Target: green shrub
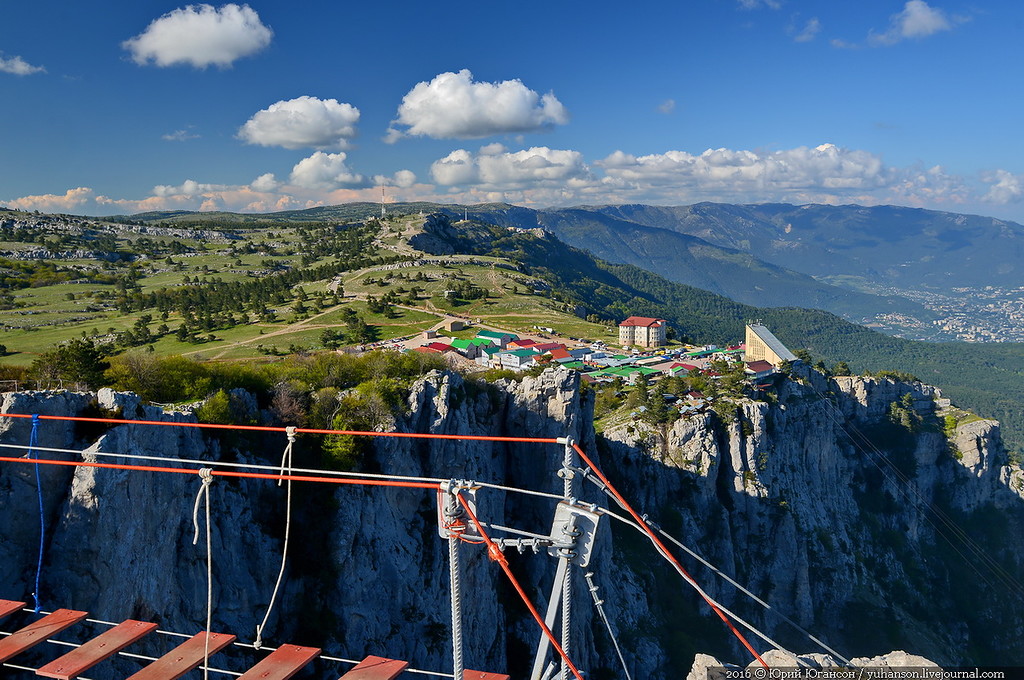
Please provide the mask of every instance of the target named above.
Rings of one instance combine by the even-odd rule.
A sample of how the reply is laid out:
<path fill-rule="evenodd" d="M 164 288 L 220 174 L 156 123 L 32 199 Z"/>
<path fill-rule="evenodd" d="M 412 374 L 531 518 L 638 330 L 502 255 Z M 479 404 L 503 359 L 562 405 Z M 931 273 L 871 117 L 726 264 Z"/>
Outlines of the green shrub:
<path fill-rule="evenodd" d="M 207 399 L 195 412 L 196 416 L 200 423 L 221 424 L 231 424 L 234 422 L 232 412 L 230 396 L 225 390 L 221 389 L 216 392 Z"/>

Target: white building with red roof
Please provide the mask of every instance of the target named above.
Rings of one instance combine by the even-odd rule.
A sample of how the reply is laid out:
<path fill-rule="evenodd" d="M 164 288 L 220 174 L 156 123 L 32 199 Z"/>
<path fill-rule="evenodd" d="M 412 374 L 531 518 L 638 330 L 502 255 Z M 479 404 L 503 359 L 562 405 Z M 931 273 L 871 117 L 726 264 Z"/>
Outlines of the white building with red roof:
<path fill-rule="evenodd" d="M 667 321 L 663 319 L 650 318 L 646 317 L 631 316 L 619 324 L 619 343 L 624 346 L 655 347 L 665 345 L 666 341 Z"/>

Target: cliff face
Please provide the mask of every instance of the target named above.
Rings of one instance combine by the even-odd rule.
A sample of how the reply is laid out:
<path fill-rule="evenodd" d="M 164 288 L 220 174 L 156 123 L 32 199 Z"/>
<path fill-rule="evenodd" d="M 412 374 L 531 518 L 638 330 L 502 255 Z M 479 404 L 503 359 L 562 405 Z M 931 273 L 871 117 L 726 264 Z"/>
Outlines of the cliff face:
<path fill-rule="evenodd" d="M 848 656 L 878 654 L 901 647 L 943 663 L 1022 663 L 1022 592 L 1015 579 L 1024 561 L 1020 469 L 1008 462 L 995 421 L 978 420 L 958 427 L 951 447 L 933 411 L 934 388 L 882 379 L 840 377 L 828 381 L 812 372 L 800 383 L 784 381 L 770 402 L 744 401 L 731 420 L 712 413 L 679 420 L 663 433 L 635 422 L 606 433 L 614 453 L 605 459 L 645 508 L 661 508 L 664 527 L 794 620 Z M 807 647 L 786 623 L 749 607 L 735 589 L 700 569 L 694 573 L 714 596 L 796 651 Z M 912 432 L 889 421 L 889 407 L 909 393 L 920 420 Z"/>
<path fill-rule="evenodd" d="M 930 429 L 932 395 L 927 387 L 853 377 L 806 385 L 783 383 L 774 402 L 743 402 L 732 420 L 709 412 L 681 420 L 662 432 L 638 423 L 593 437 L 590 401 L 580 393 L 574 372 L 553 372 L 485 389 L 452 374 L 435 374 L 415 385 L 396 430 L 576 438 L 636 506 L 676 537 L 850 658 L 903 648 L 939 661 L 1023 662 L 1021 608 L 998 571 L 1019 574 L 1022 562 L 1020 472 L 1007 464 L 993 421 L 976 421 L 959 429 L 955 456 L 940 429 Z M 433 671 L 450 668 L 447 545 L 437 536 L 434 494 L 425 490 L 295 484 L 288 572 L 264 638 L 267 644 L 315 644 L 338 656 L 387 655 Z M 177 631 L 192 632 L 205 625 L 205 540 L 193 547 L 192 507 L 200 482 L 195 476 L 43 467 L 41 471 L 47 541 L 41 584 L 44 608 L 84 608 L 100 619 L 145 618 Z M 636 678 L 680 677 L 698 650 L 741 659 L 725 631 L 637 533 L 605 517 L 590 568 Z M 269 482 L 216 480 L 213 485 L 214 628 L 250 641 L 270 599 L 281 556 L 285 491 Z M 472 479 L 560 494 L 562 446 L 457 441 L 378 439 L 366 468 L 391 474 Z M 524 674 L 538 634 L 497 568 L 479 547 L 462 546 L 466 667 Z M 43 420 L 39 427 L 39 446 L 154 456 L 278 464 L 286 438 L 206 437 L 192 429 L 123 425 L 99 431 Z M 35 477 L 31 465 L 0 466 L 0 511 L 7 520 L 0 529 L 1 598 L 26 598 L 33 590 L 39 533 Z M 477 495 L 482 520 L 546 535 L 551 525 L 553 501 L 486 488 Z M 577 578 L 573 659 L 593 673 L 619 665 L 581 580 Z M 709 593 L 792 648 L 807 649 L 807 641 L 686 558 L 685 563 Z M 73 415 L 94 408 L 93 395 L 29 393 L 5 395 L 3 411 Z M 555 563 L 543 554 L 505 550 L 532 597 L 543 609 Z M 190 419 L 139 405 L 133 396 L 102 391 L 97 405 L 130 418 Z M 888 405 L 909 392 L 924 420 L 914 435 L 887 426 Z M 26 420 L 0 419 L 0 444 L 26 445 L 31 425 Z M 295 466 L 318 467 L 316 448 L 299 438 Z M 581 498 L 609 507 L 599 490 L 587 484 Z M 942 517 L 968 529 L 972 543 L 957 539 Z M 998 568 L 970 550 L 980 546 Z"/>

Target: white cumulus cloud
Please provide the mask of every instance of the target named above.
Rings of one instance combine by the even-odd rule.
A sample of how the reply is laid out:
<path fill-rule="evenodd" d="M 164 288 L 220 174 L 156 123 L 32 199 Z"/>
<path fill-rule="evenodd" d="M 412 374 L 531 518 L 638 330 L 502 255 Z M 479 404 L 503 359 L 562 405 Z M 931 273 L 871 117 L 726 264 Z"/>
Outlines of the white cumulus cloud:
<path fill-rule="evenodd" d="M 21 76 L 34 74 L 36 73 L 45 72 L 45 68 L 40 66 L 35 66 L 26 62 L 21 56 L 15 56 L 8 58 L 0 56 L 0 72 Z"/>
<path fill-rule="evenodd" d="M 264 173 L 251 182 L 249 186 L 252 190 L 259 192 L 272 192 L 277 190 L 280 186 L 280 184 L 273 173 Z"/>
<path fill-rule="evenodd" d="M 440 185 L 476 185 L 497 190 L 521 189 L 536 186 L 552 185 L 590 178 L 590 173 L 580 152 L 571 150 L 558 150 L 545 147 L 537 147 L 515 152 L 506 152 L 503 147 L 484 146 L 476 155 L 463 149 L 456 150 L 431 165 L 431 178 Z"/>
<path fill-rule="evenodd" d="M 880 46 L 892 45 L 907 39 L 918 39 L 930 36 L 938 32 L 952 29 L 952 24 L 950 20 L 942 10 L 931 7 L 923 0 L 907 0 L 903 10 L 890 18 L 890 23 L 886 31 L 882 33 L 873 32 L 869 34 L 868 41 L 871 45 Z"/>
<path fill-rule="evenodd" d="M 831 144 L 823 144 L 814 148 L 803 147 L 771 152 L 756 152 L 747 150 L 709 149 L 696 156 L 680 150 L 638 157 L 618 151 L 598 163 L 609 178 L 629 184 L 642 185 L 669 185 L 716 192 L 720 195 L 736 194 L 767 188 L 774 191 L 818 189 L 842 192 L 869 190 L 886 184 L 886 171 L 880 157 L 865 151 L 842 149 Z"/>
<path fill-rule="evenodd" d="M 73 212 L 92 200 L 94 193 L 93 189 L 86 187 L 79 187 L 65 191 L 64 195 L 48 194 L 27 196 L 11 200 L 6 202 L 8 207 L 27 211 L 36 210 L 43 212 L 57 212 L 64 213 Z"/>
<path fill-rule="evenodd" d="M 179 196 L 195 196 L 223 190 L 228 188 L 224 185 L 201 183 L 187 178 L 181 185 L 158 185 L 153 188 L 153 194 L 158 197 Z"/>
<path fill-rule="evenodd" d="M 1005 170 L 999 169 L 983 175 L 982 180 L 991 186 L 983 197 L 983 201 L 999 204 L 1006 204 L 1020 202 L 1024 197 L 1024 175 L 1017 175 Z"/>
<path fill-rule="evenodd" d="M 237 59 L 254 54 L 269 45 L 273 34 L 271 29 L 262 23 L 256 11 L 248 6 L 231 3 L 218 8 L 208 4 L 192 5 L 176 9 L 155 20 L 140 34 L 123 42 L 122 47 L 130 52 L 133 60 L 140 65 L 152 63 L 160 67 L 187 65 L 202 69 L 213 65 L 224 68 L 231 66 Z"/>
<path fill-rule="evenodd" d="M 407 189 L 412 187 L 416 184 L 417 176 L 411 171 L 404 169 L 396 172 L 392 176 L 382 175 L 374 175 L 373 180 L 374 184 L 378 186 L 386 186 Z"/>
<path fill-rule="evenodd" d="M 345 163 L 347 157 L 344 152 L 332 154 L 317 151 L 312 155 L 298 162 L 293 168 L 290 178 L 291 184 L 308 189 L 330 189 L 345 185 L 361 185 L 364 181 L 363 176 L 353 172 Z"/>
<path fill-rule="evenodd" d="M 475 157 L 469 151 L 462 149 L 457 149 L 444 158 L 435 161 L 431 166 L 430 173 L 433 180 L 442 185 L 460 185 L 477 183 L 479 175 Z"/>
<path fill-rule="evenodd" d="M 392 121 L 387 140 L 394 141 L 404 135 L 429 137 L 443 139 L 459 138 L 464 139 L 487 137 L 491 135 L 542 131 L 554 125 L 567 123 L 569 119 L 568 111 L 552 92 L 542 95 L 527 87 L 518 79 L 492 83 L 474 81 L 472 73 L 465 69 L 457 73 L 449 72 L 440 74 L 428 82 L 420 82 L 404 96 L 396 119 Z"/>
<path fill-rule="evenodd" d="M 359 109 L 347 103 L 341 103 L 334 99 L 321 99 L 310 96 L 302 96 L 288 101 L 279 101 L 253 115 L 238 131 L 238 137 L 247 143 L 264 146 L 278 146 L 290 149 L 308 148 L 329 149 L 347 149 L 349 139 L 356 134 L 356 124 L 360 117 Z"/>

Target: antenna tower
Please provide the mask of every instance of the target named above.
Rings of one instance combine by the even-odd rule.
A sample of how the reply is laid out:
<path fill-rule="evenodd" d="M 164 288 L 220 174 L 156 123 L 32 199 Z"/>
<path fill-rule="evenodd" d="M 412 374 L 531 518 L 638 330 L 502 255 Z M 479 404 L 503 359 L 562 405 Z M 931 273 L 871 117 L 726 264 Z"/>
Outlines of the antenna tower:
<path fill-rule="evenodd" d="M 384 220 L 385 216 L 385 188 L 383 184 L 381 186 L 381 220 Z"/>

